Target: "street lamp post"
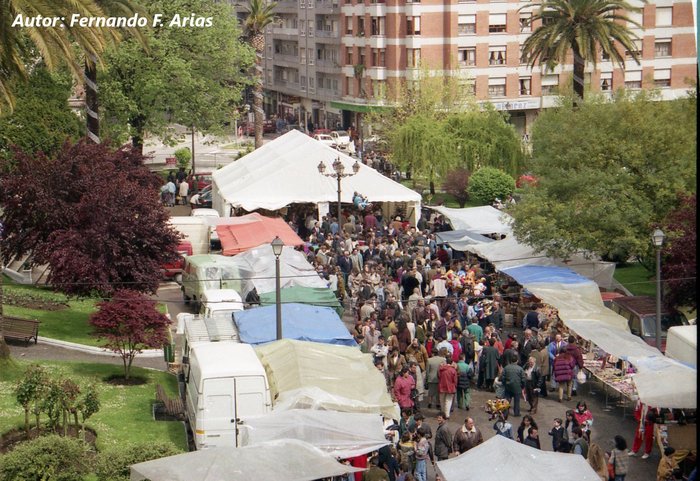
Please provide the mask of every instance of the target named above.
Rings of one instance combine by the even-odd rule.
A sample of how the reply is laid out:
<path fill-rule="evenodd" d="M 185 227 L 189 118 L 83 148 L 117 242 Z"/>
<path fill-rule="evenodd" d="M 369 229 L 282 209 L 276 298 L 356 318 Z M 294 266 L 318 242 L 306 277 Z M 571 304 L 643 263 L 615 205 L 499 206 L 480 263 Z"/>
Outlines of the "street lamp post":
<path fill-rule="evenodd" d="M 282 322 L 281 299 L 280 276 L 280 256 L 282 253 L 284 245 L 283 241 L 278 236 L 272 241 L 271 246 L 275 256 L 276 276 L 276 339 L 278 340 L 282 339 Z"/>
<path fill-rule="evenodd" d="M 656 248 L 656 326 L 655 324 L 656 332 L 656 345 L 657 349 L 662 350 L 661 337 L 661 259 L 661 249 L 664 243 L 665 235 L 662 230 L 657 228 L 651 236 L 653 244 Z"/>
<path fill-rule="evenodd" d="M 360 169 L 360 163 L 356 160 L 352 167 L 353 173 L 345 173 L 343 164 L 339 156 L 332 164 L 334 173 L 325 173 L 326 169 L 325 162 L 321 161 L 318 166 L 318 170 L 321 175 L 337 179 L 337 192 L 338 196 L 337 203 L 337 213 L 338 223 L 340 223 L 342 207 L 341 206 L 341 181 L 343 178 L 352 176 L 358 173 Z"/>

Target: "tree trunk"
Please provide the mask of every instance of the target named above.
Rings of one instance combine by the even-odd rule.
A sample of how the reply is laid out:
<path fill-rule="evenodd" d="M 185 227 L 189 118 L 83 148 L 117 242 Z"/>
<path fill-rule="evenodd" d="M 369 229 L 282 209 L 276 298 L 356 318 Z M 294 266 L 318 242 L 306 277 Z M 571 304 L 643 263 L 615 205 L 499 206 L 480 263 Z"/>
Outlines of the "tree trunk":
<path fill-rule="evenodd" d="M 574 101 L 575 105 L 577 105 L 584 100 L 584 79 L 585 61 L 579 53 L 577 48 L 574 48 L 574 60 L 573 81 L 573 85 L 575 96 Z"/>
<path fill-rule="evenodd" d="M 10 357 L 10 352 L 9 348 L 6 343 L 4 337 L 4 325 L 3 302 L 4 281 L 3 276 L 4 264 L 3 262 L 1 252 L 0 255 L 0 360 L 8 360 Z"/>
<path fill-rule="evenodd" d="M 145 132 L 145 117 L 141 115 L 138 115 L 130 119 L 130 123 L 132 130 L 132 147 L 139 152 L 143 154 L 143 144 Z"/>
<path fill-rule="evenodd" d="M 255 83 L 253 91 L 253 108 L 254 118 L 255 150 L 263 145 L 263 123 L 264 119 L 263 102 L 263 75 L 262 60 L 264 49 L 256 49 L 255 66 Z"/>
<path fill-rule="evenodd" d="M 25 431 L 27 435 L 27 438 L 29 438 L 30 428 L 30 424 L 29 417 L 30 419 L 29 406 L 25 407 Z"/>
<path fill-rule="evenodd" d="M 87 136 L 94 144 L 100 144 L 99 131 L 99 112 L 98 97 L 97 74 L 95 62 L 85 60 L 84 69 L 85 97 L 86 104 Z"/>

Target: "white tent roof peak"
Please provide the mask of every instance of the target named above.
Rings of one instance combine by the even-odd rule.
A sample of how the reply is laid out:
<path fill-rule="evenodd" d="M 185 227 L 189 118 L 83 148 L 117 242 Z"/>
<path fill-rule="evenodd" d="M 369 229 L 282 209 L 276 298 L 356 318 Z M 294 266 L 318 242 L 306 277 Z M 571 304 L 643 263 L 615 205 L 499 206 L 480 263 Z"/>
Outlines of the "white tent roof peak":
<path fill-rule="evenodd" d="M 268 143 L 212 174 L 215 188 L 226 204 L 249 211 L 261 208 L 275 211 L 293 203 L 312 203 L 337 202 L 337 179 L 321 175 L 318 170 L 319 163 L 326 163 L 326 173 L 332 172 L 332 163 L 338 159 L 343 163 L 346 173 L 352 173 L 352 167 L 356 159 L 331 148 L 300 132 L 293 130 Z M 360 164 L 358 174 L 342 179 L 341 202 L 352 203 L 352 193 L 356 191 L 368 197 L 369 201 L 380 202 L 421 202 L 420 194 L 392 180 L 364 164 Z"/>

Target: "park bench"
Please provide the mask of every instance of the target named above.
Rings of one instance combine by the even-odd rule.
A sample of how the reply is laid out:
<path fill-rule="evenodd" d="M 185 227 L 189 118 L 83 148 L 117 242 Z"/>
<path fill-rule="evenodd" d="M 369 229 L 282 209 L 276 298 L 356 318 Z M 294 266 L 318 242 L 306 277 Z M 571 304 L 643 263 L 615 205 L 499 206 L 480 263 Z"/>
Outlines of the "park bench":
<path fill-rule="evenodd" d="M 173 398 L 169 397 L 166 393 L 162 385 L 158 384 L 156 387 L 156 400 L 163 404 L 166 414 L 170 416 L 177 417 L 181 417 L 184 413 L 184 406 L 182 401 L 179 397 Z"/>
<path fill-rule="evenodd" d="M 13 317 L 3 316 L 1 323 L 2 325 L 2 332 L 5 339 L 11 339 L 24 341 L 27 346 L 33 338 L 36 345 L 38 339 L 38 333 L 40 321 L 33 319 L 24 319 Z"/>

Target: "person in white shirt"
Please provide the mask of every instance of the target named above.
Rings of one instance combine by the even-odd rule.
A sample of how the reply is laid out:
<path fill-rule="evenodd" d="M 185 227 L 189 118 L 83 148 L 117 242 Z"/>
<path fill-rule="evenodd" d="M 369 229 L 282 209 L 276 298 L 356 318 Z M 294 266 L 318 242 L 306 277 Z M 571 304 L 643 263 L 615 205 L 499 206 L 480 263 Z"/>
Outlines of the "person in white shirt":
<path fill-rule="evenodd" d="M 374 357 L 375 361 L 380 360 L 384 363 L 385 371 L 388 366 L 387 360 L 389 349 L 385 342 L 384 336 L 379 335 L 377 342 L 370 350 Z"/>

